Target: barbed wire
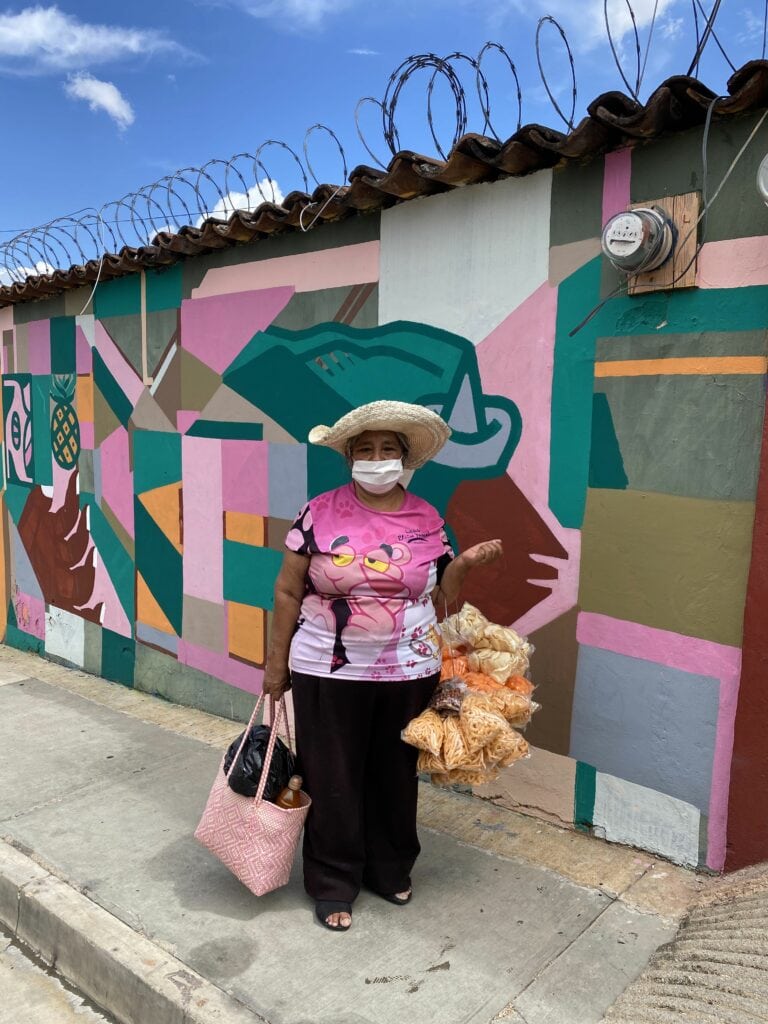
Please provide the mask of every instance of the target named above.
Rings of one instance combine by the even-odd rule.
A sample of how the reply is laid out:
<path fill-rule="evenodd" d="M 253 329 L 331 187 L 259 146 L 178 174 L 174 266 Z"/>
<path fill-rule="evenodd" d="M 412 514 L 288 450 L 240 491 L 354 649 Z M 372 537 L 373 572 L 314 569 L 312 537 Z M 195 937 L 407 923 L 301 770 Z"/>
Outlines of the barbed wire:
<path fill-rule="evenodd" d="M 104 254 L 151 245 L 158 236 L 200 226 L 208 218 L 228 219 L 236 209 L 250 214 L 265 202 L 277 206 L 284 200 L 276 181 L 267 166 L 266 158 L 288 160 L 291 178 L 304 194 L 310 195 L 309 179 L 321 186 L 310 152 L 320 133 L 338 150 L 341 183 L 330 197 L 322 194 L 309 226 L 349 181 L 348 158 L 338 134 L 320 121 L 306 131 L 302 144 L 303 158 L 283 139 L 267 139 L 252 153 L 241 151 L 228 159 L 214 158 L 199 166 L 181 168 L 99 207 L 88 207 L 19 232 L 0 246 L 0 285 L 23 282 L 26 278 L 98 260 L 100 277 Z M 396 120 L 407 88 L 421 75 L 426 91 L 426 124 L 437 154 L 444 160 L 468 131 L 474 96 L 479 107 L 477 133 L 503 143 L 493 116 L 491 91 L 485 63 L 492 54 L 503 61 L 513 80 L 517 132 L 523 125 L 524 94 L 515 62 L 503 44 L 490 41 L 473 57 L 458 50 L 443 58 L 433 53 L 410 55 L 391 73 L 381 99 L 365 95 L 354 108 L 355 131 L 366 153 L 382 171 L 403 148 Z M 569 132 L 574 131 L 578 90 L 575 59 L 563 25 L 549 14 L 537 22 L 534 42 L 536 62 L 544 90 L 552 107 Z M 607 0 L 603 2 L 603 20 L 608 44 L 621 80 L 633 100 L 638 103 L 657 21 L 659 0 L 655 2 L 643 51 L 636 14 L 630 0 L 615 0 L 624 3 L 631 27 L 616 36 Z M 714 26 L 723 0 L 714 0 L 708 14 L 701 0 L 691 0 L 695 47 L 688 74 L 696 72 L 711 39 L 731 69 L 736 70 Z M 383 161 L 369 142 L 361 124 L 361 111 L 370 104 L 377 108 L 382 142 L 390 157 Z M 546 73 L 543 39 L 564 50 L 566 60 L 558 59 L 558 83 Z M 436 122 L 435 99 L 438 88 L 446 92 L 450 99 L 441 126 Z M 622 46 L 616 42 L 629 33 L 634 71 L 630 76 L 624 68 Z M 768 4 L 765 0 L 762 47 L 764 57 L 768 27 Z M 560 72 L 568 66 L 571 85 L 563 85 Z M 472 78 L 470 87 L 461 78 Z"/>

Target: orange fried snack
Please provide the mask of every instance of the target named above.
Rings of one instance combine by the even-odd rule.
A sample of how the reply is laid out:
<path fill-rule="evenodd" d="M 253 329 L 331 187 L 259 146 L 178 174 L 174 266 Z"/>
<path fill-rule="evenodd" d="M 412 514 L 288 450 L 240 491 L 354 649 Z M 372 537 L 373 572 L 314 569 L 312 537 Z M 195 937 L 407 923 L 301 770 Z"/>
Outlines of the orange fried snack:
<path fill-rule="evenodd" d="M 436 757 L 440 756 L 443 743 L 444 729 L 444 721 L 436 711 L 429 708 L 416 718 L 410 721 L 401 734 L 401 740 L 423 751 L 427 751 Z"/>
<path fill-rule="evenodd" d="M 483 752 L 488 764 L 500 767 L 508 767 L 516 761 L 526 757 L 529 751 L 528 743 L 520 734 L 513 729 L 508 727 L 488 744 Z"/>
<path fill-rule="evenodd" d="M 470 759 L 470 753 L 465 742 L 464 735 L 457 716 L 449 714 L 444 721 L 444 734 L 442 758 L 447 770 L 465 766 Z"/>
<path fill-rule="evenodd" d="M 529 680 L 522 676 L 517 675 L 509 677 L 504 684 L 506 688 L 524 695 L 529 696 L 533 693 L 534 687 Z"/>
<path fill-rule="evenodd" d="M 441 681 L 455 676 L 459 676 L 463 677 L 468 671 L 467 661 L 466 657 L 452 652 L 450 648 L 444 648 L 442 654 Z"/>
<path fill-rule="evenodd" d="M 480 751 L 488 745 L 497 735 L 507 727 L 505 720 L 492 706 L 490 697 L 484 694 L 468 694 L 463 700 L 460 711 L 460 723 L 467 750 L 470 754 Z"/>
<path fill-rule="evenodd" d="M 436 773 L 444 773 L 447 769 L 441 758 L 428 751 L 420 750 L 417 763 L 417 771 L 431 774 Z"/>

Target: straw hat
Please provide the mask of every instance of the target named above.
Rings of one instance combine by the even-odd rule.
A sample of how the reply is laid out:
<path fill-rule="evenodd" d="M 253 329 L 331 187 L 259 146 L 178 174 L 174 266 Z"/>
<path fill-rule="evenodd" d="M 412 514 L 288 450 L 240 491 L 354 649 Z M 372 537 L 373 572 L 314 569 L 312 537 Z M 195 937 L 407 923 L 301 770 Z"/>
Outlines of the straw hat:
<path fill-rule="evenodd" d="M 407 439 L 408 453 L 403 460 L 404 468 L 417 469 L 431 459 L 443 446 L 451 434 L 451 429 L 438 414 L 422 406 L 398 401 L 380 400 L 363 405 L 344 415 L 333 426 L 317 425 L 310 430 L 308 437 L 310 443 L 327 446 L 346 456 L 348 442 L 366 430 L 387 430 L 401 434 Z"/>

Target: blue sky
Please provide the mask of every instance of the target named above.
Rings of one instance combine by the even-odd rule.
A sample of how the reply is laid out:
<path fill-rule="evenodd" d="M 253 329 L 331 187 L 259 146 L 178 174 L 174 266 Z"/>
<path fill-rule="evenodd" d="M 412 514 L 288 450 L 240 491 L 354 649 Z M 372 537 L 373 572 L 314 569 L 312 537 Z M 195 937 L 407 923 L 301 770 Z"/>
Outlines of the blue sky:
<path fill-rule="evenodd" d="M 301 154 L 306 128 L 320 121 L 332 127 L 345 146 L 349 167 L 372 162 L 357 138 L 353 112 L 360 96 L 383 96 L 391 71 L 410 54 L 429 52 L 446 55 L 458 49 L 474 56 L 488 39 L 502 43 L 517 65 L 524 93 L 523 121 L 563 127 L 547 98 L 536 65 L 534 39 L 538 19 L 549 12 L 563 23 L 574 52 L 578 86 L 576 120 L 599 91 L 623 87 L 608 50 L 603 27 L 603 0 L 439 0 L 228 0 L 135 0 L 123 5 L 84 0 L 60 0 L 57 6 L 43 1 L 36 5 L 12 4 L 0 10 L 0 64 L 5 116 L 5 144 L 0 195 L 0 238 L 58 215 L 101 204 L 186 165 L 254 149 L 267 138 L 284 139 Z M 668 75 L 686 72 L 695 46 L 690 0 L 633 0 L 644 46 L 655 2 L 658 12 L 641 97 Z M 736 67 L 762 53 L 765 0 L 723 0 L 716 29 Z M 396 114 L 402 148 L 434 153 L 425 115 L 428 74 L 423 72 L 404 87 Z M 515 88 L 500 56 L 493 54 L 484 65 L 490 86 L 495 129 L 505 138 L 517 127 Z M 542 54 L 552 89 L 566 112 L 570 107 L 570 73 L 557 32 L 546 26 Z M 341 160 L 331 141 L 316 132 L 309 153 L 318 178 L 338 184 L 342 178 Z M 436 83 L 434 97 L 435 127 L 446 151 L 452 138 L 454 103 L 444 82 Z M 301 184 L 289 157 L 275 149 L 264 158 L 268 171 L 284 194 Z M 634 56 L 625 0 L 609 0 L 615 34 L 630 70 Z M 723 90 L 730 71 L 713 42 L 708 47 L 699 76 L 713 89 Z M 364 114 L 372 149 L 386 159 L 378 113 L 370 107 Z M 483 129 L 471 73 L 462 73 L 469 99 L 469 130 Z M 700 0 L 708 11 L 714 0 Z"/>

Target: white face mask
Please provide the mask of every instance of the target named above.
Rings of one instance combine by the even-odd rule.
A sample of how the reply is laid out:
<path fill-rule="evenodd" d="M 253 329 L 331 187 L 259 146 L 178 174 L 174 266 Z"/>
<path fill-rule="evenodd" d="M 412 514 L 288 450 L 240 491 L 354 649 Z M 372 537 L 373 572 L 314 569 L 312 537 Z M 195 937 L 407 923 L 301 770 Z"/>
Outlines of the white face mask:
<path fill-rule="evenodd" d="M 378 494 L 384 494 L 392 490 L 404 475 L 402 459 L 376 461 L 354 460 L 351 473 L 353 479 L 369 493 Z"/>

